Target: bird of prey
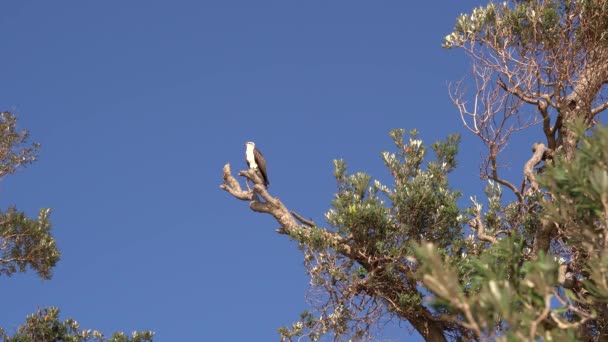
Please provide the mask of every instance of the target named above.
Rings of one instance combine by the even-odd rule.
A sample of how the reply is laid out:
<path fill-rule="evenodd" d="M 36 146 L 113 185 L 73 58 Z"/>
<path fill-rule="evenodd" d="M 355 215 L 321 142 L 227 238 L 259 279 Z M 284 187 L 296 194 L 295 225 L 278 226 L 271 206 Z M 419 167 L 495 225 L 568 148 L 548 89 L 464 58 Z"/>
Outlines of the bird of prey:
<path fill-rule="evenodd" d="M 255 142 L 246 142 L 246 151 L 245 155 L 247 164 L 250 169 L 258 170 L 261 175 L 264 185 L 267 187 L 269 184 L 266 167 L 266 163 L 264 158 L 260 151 L 255 147 Z"/>

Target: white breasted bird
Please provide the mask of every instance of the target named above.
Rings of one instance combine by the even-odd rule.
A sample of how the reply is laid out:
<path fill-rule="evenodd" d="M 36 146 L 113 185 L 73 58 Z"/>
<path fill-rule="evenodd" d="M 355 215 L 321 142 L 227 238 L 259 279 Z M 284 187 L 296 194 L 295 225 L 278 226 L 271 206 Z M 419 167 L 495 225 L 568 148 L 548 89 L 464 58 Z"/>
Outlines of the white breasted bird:
<path fill-rule="evenodd" d="M 264 185 L 267 187 L 269 184 L 266 167 L 266 163 L 264 158 L 260 151 L 255 147 L 255 142 L 248 142 L 244 145 L 246 145 L 246 150 L 245 155 L 247 164 L 250 169 L 258 170 L 261 175 Z"/>

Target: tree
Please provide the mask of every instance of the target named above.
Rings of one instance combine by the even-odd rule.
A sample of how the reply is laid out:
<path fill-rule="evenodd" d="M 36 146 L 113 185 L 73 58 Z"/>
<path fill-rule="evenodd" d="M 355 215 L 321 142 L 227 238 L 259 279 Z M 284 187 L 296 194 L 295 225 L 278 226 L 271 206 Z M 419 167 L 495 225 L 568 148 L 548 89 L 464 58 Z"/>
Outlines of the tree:
<path fill-rule="evenodd" d="M 470 101 L 466 90 L 467 82 L 458 82 L 453 88 L 451 95 L 467 128 L 479 137 L 488 148 L 484 177 L 492 179 L 513 191 L 521 202 L 524 191 L 498 174 L 499 165 L 498 158 L 513 133 L 541 123 L 545 142 L 535 146 L 536 159 L 547 159 L 559 150 L 570 160 L 573 156 L 578 139 L 572 124 L 577 118 L 583 120 L 588 127 L 595 125 L 595 118 L 608 107 L 604 85 L 608 79 L 608 11 L 608 0 L 548 1 L 520 1 L 516 0 L 477 8 L 469 15 L 464 14 L 459 17 L 453 32 L 445 37 L 443 46 L 447 48 L 459 48 L 465 51 L 473 63 L 471 75 L 475 91 Z M 529 167 L 524 173 L 532 185 L 531 189 L 536 191 L 537 185 L 533 180 L 532 171 Z"/>
<path fill-rule="evenodd" d="M 64 321 L 59 320 L 59 309 L 55 307 L 40 310 L 27 317 L 25 324 L 19 327 L 18 332 L 10 338 L 5 335 L 4 340 L 8 342 L 37 342 L 41 341 L 48 342 L 54 341 L 71 342 L 101 341 L 116 342 L 145 342 L 152 341 L 153 333 L 149 331 L 139 332 L 135 331 L 129 336 L 121 332 L 116 332 L 108 339 L 98 331 L 89 329 L 85 330 L 80 329 L 78 322 L 69 318 Z"/>
<path fill-rule="evenodd" d="M 254 169 L 237 173 L 255 184 L 252 190 L 243 190 L 226 163 L 221 187 L 237 199 L 249 201 L 251 210 L 272 215 L 282 227 L 276 231 L 298 241 L 314 291 L 311 300 L 314 312 L 303 312 L 300 321 L 279 330 L 284 342 L 304 335 L 313 341 L 330 332 L 336 340 L 373 340 L 374 331 L 390 320 L 406 321 L 427 340 L 599 340 L 608 335 L 608 181 L 608 128 L 596 128 L 598 115 L 608 107 L 605 95 L 608 77 L 608 1 L 511 0 L 498 5 L 491 3 L 457 19 L 455 30 L 444 39 L 445 48 L 462 48 L 473 60 L 472 82 L 464 80 L 453 86 L 451 94 L 465 124 L 488 148 L 481 177 L 488 180 L 485 202 L 472 197 L 472 207 L 461 209 L 456 205 L 461 193 L 451 188 L 447 175 L 457 166 L 458 134 L 430 145 L 435 157 L 431 159 L 414 129 L 406 139 L 405 129 L 390 132 L 397 152 L 382 152 L 382 159 L 393 178 L 393 184 L 384 184 L 361 172 L 348 174 L 345 161 L 335 161 L 335 175 L 338 186 L 331 208 L 325 215 L 329 227 L 324 228 L 288 209 L 263 186 Z M 540 124 L 543 141 L 533 145 L 531 158 L 522 166 L 521 187 L 500 173 L 500 153 L 517 131 L 531 131 Z M 475 88 L 468 105 L 465 87 Z"/>
<path fill-rule="evenodd" d="M 9 276 L 16 272 L 25 272 L 28 267 L 35 271 L 43 279 L 51 279 L 51 270 L 59 260 L 60 254 L 55 245 L 55 241 L 50 233 L 50 225 L 49 218 L 50 210 L 45 208 L 41 209 L 36 220 L 29 219 L 23 212 L 17 211 L 16 207 L 11 207 L 4 212 L 0 211 L 0 273 Z M 8 112 L 1 112 L 0 117 L 0 180 L 16 172 L 20 167 L 24 167 L 35 161 L 39 144 L 27 144 L 28 131 L 16 131 L 16 117 Z"/>
<path fill-rule="evenodd" d="M 60 253 L 56 246 L 56 242 L 51 233 L 50 209 L 44 208 L 40 210 L 37 218 L 31 219 L 13 206 L 4 211 L 0 211 L 0 275 L 5 275 L 9 277 L 16 272 L 25 272 L 30 269 L 36 272 L 40 278 L 47 280 L 52 278 L 52 269 L 60 259 Z M 77 322 L 71 319 L 59 321 L 59 308 L 46 308 L 28 317 L 26 321 L 12 337 L 0 328 L 0 336 L 5 342 L 74 341 L 83 342 L 92 339 L 96 341 L 127 342 L 137 342 L 152 341 L 153 333 L 148 331 L 134 332 L 130 338 L 123 333 L 115 333 L 110 339 L 106 339 L 100 332 L 95 331 L 91 334 L 91 330 L 80 330 Z M 36 143 L 28 144 L 29 132 L 25 130 L 17 131 L 17 118 L 11 112 L 1 112 L 0 117 L 0 175 L 1 179 L 34 162 L 40 145 Z"/>

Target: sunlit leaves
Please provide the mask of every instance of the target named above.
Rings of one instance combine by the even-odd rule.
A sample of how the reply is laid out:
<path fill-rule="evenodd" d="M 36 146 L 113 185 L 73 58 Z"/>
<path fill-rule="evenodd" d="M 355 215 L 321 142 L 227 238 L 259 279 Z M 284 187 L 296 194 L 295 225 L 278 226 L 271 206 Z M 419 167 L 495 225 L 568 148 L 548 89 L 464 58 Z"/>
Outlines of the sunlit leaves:
<path fill-rule="evenodd" d="M 29 132 L 25 130 L 18 131 L 16 127 L 17 119 L 11 112 L 0 112 L 0 180 L 8 175 L 13 173 L 20 167 L 26 166 L 36 160 L 39 144 L 35 143 L 29 144 L 28 142 Z"/>
<path fill-rule="evenodd" d="M 512 1 L 507 1 L 500 3 L 492 3 L 474 8 L 470 14 L 463 14 L 458 17 L 453 32 L 444 38 L 443 47 L 448 48 L 462 45 L 468 42 L 475 42 L 492 41 L 497 44 L 546 44 L 550 46 L 558 41 L 558 34 L 562 33 L 566 24 L 560 17 L 560 1 L 528 1 L 524 2 Z"/>
<path fill-rule="evenodd" d="M 18 328 L 13 337 L 1 332 L 0 336 L 6 342 L 40 342 L 44 341 L 81 342 L 91 341 L 106 342 L 152 342 L 154 333 L 150 331 L 134 331 L 130 336 L 126 334 L 118 332 L 113 334 L 110 338 L 106 338 L 103 334 L 98 331 L 89 329 L 82 329 L 77 321 L 70 318 L 62 321 L 59 317 L 60 310 L 54 307 L 39 310 L 35 313 L 27 317 L 26 322 Z"/>
<path fill-rule="evenodd" d="M 290 327 L 281 328 L 280 333 L 284 340 L 305 336 L 313 341 L 331 330 L 337 340 L 355 337 L 361 340 L 369 338 L 370 328 L 377 324 L 379 319 L 388 312 L 397 312 L 420 316 L 420 310 L 424 308 L 423 296 L 417 289 L 416 281 L 410 269 L 408 258 L 412 252 L 412 241 L 432 240 L 447 251 L 462 245 L 460 211 L 455 203 L 461 194 L 449 188 L 448 175 L 456 166 L 455 156 L 458 151 L 459 135 L 451 135 L 444 141 L 432 144 L 433 158 L 427 156 L 427 147 L 413 129 L 407 137 L 404 128 L 389 132 L 395 146 L 395 152 L 383 152 L 381 158 L 393 179 L 392 185 L 386 185 L 363 172 L 349 173 L 345 161 L 341 160 L 334 161 L 337 191 L 332 202 L 332 207 L 325 215 L 327 222 L 350 245 L 352 256 L 345 256 L 320 228 L 310 227 L 307 237 L 293 236 L 304 250 L 306 267 L 311 279 L 312 287 L 322 293 L 313 300 L 324 304 L 317 307 L 318 315 L 307 313 Z M 379 298 L 390 298 L 390 303 Z"/>
<path fill-rule="evenodd" d="M 44 279 L 50 279 L 52 269 L 59 260 L 60 254 L 56 246 L 55 241 L 50 231 L 51 227 L 49 219 L 50 209 L 41 209 L 37 219 L 33 220 L 26 217 L 24 213 L 17 211 L 13 206 L 5 212 L 0 212 L 0 273 L 9 276 L 16 272 L 25 272 L 28 267 L 37 272 L 40 277 Z"/>
<path fill-rule="evenodd" d="M 447 257 L 442 257 L 440 250 L 433 243 L 425 243 L 415 248 L 416 258 L 420 266 L 419 276 L 422 281 L 435 296 L 431 303 L 438 309 L 447 309 L 454 314 L 462 315 L 463 319 L 461 324 L 473 327 L 477 326 L 483 337 L 494 338 L 501 336 L 499 332 L 501 325 L 509 326 L 509 334 L 516 336 L 523 333 L 526 337 L 531 328 L 530 324 L 546 306 L 546 299 L 553 295 L 553 290 L 557 284 L 557 264 L 552 258 L 542 256 L 536 260 L 526 260 L 522 253 L 522 238 L 515 235 L 506 237 L 484 250 L 477 256 L 469 256 L 460 263 L 458 271 L 448 264 Z"/>
<path fill-rule="evenodd" d="M 608 225 L 608 211 L 605 205 L 605 174 L 608 170 L 608 128 L 598 127 L 585 136 L 584 125 L 577 128 L 582 139 L 575 158 L 567 161 L 558 155 L 539 177 L 547 195 L 527 198 L 531 210 L 527 212 L 514 211 L 514 206 L 503 207 L 501 203 L 501 189 L 491 181 L 486 188 L 489 203 L 482 220 L 491 232 L 500 229 L 510 232 L 494 243 L 480 249 L 474 238 L 464 240 L 468 252 L 458 259 L 445 254 L 434 244 L 425 242 L 415 248 L 419 278 L 434 295 L 431 302 L 436 308 L 459 316 L 458 323 L 474 330 L 478 327 L 484 338 L 514 340 L 543 338 L 562 339 L 580 339 L 580 328 L 584 323 L 589 336 L 600 336 L 606 321 L 602 313 L 608 300 Z M 558 240 L 547 254 L 541 250 L 534 256 L 529 254 L 530 233 L 540 226 L 539 215 L 546 225 L 554 225 L 558 231 Z M 478 202 L 475 211 L 482 210 Z M 513 220 L 518 215 L 524 219 Z M 540 324 L 551 321 L 556 324 Z M 501 333 L 503 327 L 509 328 Z"/>
<path fill-rule="evenodd" d="M 595 230 L 600 227 L 607 230 L 608 208 L 608 160 L 608 128 L 600 127 L 594 129 L 591 136 L 584 136 L 584 127 L 578 126 L 579 135 L 583 137 L 580 143 L 580 148 L 574 161 L 567 161 L 561 158 L 557 158 L 552 165 L 548 166 L 545 173 L 538 179 L 549 191 L 554 199 L 545 205 L 546 217 L 564 226 L 564 233 L 568 235 L 580 235 L 580 230 L 586 230 L 595 236 Z"/>

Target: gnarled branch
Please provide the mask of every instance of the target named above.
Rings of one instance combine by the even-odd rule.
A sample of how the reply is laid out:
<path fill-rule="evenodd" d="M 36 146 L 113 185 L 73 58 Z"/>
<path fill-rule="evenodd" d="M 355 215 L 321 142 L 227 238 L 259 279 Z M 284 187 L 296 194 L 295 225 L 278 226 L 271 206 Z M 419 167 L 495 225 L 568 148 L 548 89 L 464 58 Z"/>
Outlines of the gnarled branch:
<path fill-rule="evenodd" d="M 544 159 L 545 153 L 549 151 L 546 146 L 542 143 L 535 143 L 532 148 L 533 155 L 526 163 L 523 170 L 524 174 L 530 185 L 529 192 L 530 193 L 538 191 L 540 189 L 538 184 L 536 181 L 534 173 L 534 167 L 540 163 Z"/>
<path fill-rule="evenodd" d="M 479 239 L 483 241 L 487 241 L 488 242 L 493 243 L 497 242 L 497 240 L 494 236 L 488 235 L 486 234 L 485 229 L 485 228 L 481 219 L 481 213 L 478 211 L 474 219 L 470 220 L 469 224 L 472 228 L 477 230 Z"/>
<path fill-rule="evenodd" d="M 223 177 L 224 183 L 219 187 L 226 191 L 236 198 L 245 201 L 250 201 L 250 209 L 257 212 L 271 214 L 280 225 L 280 228 L 276 231 L 281 234 L 286 234 L 295 239 L 302 242 L 310 239 L 312 234 L 310 228 L 312 221 L 301 220 L 302 217 L 292 212 L 277 198 L 270 195 L 262 180 L 255 170 L 248 170 L 240 171 L 238 175 L 244 177 L 255 184 L 252 190 L 246 191 L 242 189 L 239 183 L 234 177 L 231 172 L 230 164 L 226 164 L 223 169 Z M 357 259 L 352 253 L 352 248 L 346 239 L 335 233 L 327 230 L 321 230 L 324 238 L 336 251 L 350 258 Z M 300 220 L 304 225 L 299 225 L 296 219 Z"/>

